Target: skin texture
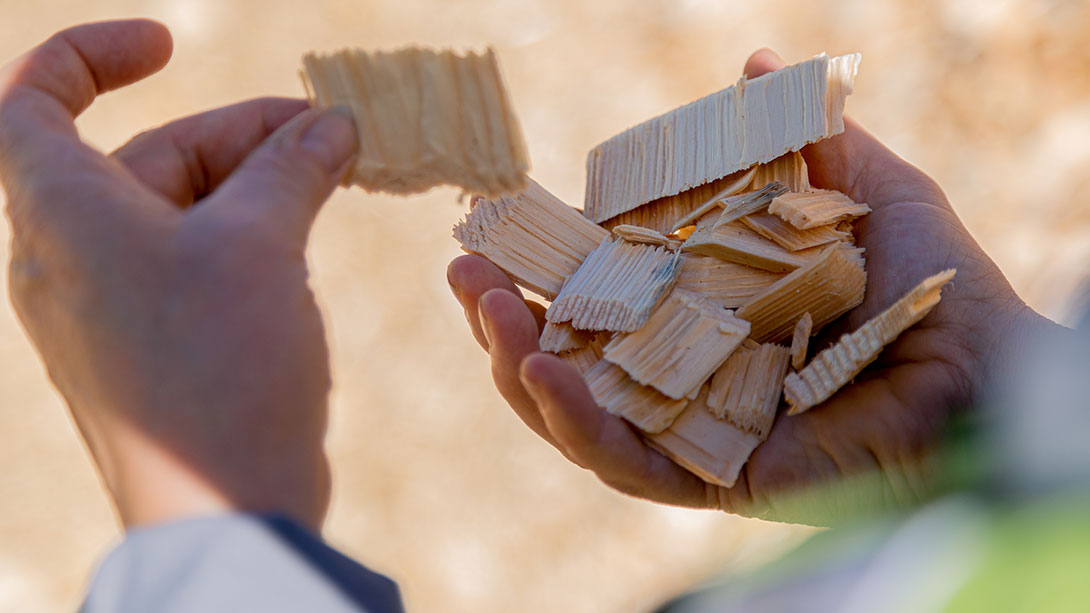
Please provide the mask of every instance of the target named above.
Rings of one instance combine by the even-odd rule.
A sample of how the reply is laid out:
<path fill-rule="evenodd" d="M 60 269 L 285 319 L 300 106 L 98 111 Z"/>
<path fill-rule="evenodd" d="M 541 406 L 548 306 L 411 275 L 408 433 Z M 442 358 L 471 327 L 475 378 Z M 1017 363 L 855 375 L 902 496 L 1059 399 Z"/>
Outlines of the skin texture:
<path fill-rule="evenodd" d="M 520 418 L 573 462 L 596 473 L 604 483 L 624 493 L 658 502 L 803 523 L 833 523 L 861 507 L 898 507 L 927 498 L 938 480 L 928 459 L 953 415 L 981 400 L 992 374 L 1004 371 L 1027 340 L 1059 329 L 1028 308 L 962 225 L 940 188 L 926 175 L 893 153 L 847 117 L 845 133 L 803 149 L 813 186 L 840 190 L 874 210 L 855 225 L 857 244 L 866 249 L 869 286 L 864 303 L 825 331 L 813 345 L 817 351 L 878 313 L 929 275 L 954 267 L 959 272 L 936 308 L 921 322 L 898 339 L 852 385 L 804 415 L 778 418 L 769 437 L 752 455 L 733 489 L 708 485 L 647 446 L 630 424 L 599 409 L 576 370 L 552 355 L 539 352 L 540 306 L 526 301 L 500 270 L 480 256 L 466 255 L 451 262 L 447 277 L 464 310 L 474 335 L 491 356 L 492 372 L 498 389 Z M 762 49 L 749 58 L 744 72 L 753 78 L 785 65 L 775 53 Z"/>
<path fill-rule="evenodd" d="M 71 412 L 126 526 L 232 509 L 286 513 L 317 530 L 328 507 L 330 478 L 323 447 L 331 373 L 323 325 L 308 284 L 304 252 L 312 221 L 346 169 L 356 149 L 354 125 L 341 111 L 313 112 L 303 100 L 260 99 L 210 111 L 142 133 L 108 157 L 81 142 L 72 120 L 100 94 L 133 83 L 159 70 L 170 58 L 172 43 L 168 30 L 153 21 L 138 20 L 90 24 L 62 31 L 0 71 L 0 170 L 13 237 L 9 279 L 12 304 Z"/>

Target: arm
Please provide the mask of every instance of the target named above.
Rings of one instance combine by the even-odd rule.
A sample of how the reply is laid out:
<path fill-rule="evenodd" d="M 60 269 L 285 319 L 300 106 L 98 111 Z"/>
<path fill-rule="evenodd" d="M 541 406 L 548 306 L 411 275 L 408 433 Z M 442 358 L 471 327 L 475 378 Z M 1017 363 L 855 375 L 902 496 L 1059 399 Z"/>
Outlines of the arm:
<path fill-rule="evenodd" d="M 503 273 L 480 256 L 464 256 L 452 262 L 447 275 L 465 310 L 470 328 L 490 353 L 496 386 L 522 419 L 576 463 L 595 472 L 606 484 L 631 495 L 665 503 L 810 523 L 835 521 L 864 497 L 899 506 L 928 496 L 938 480 L 927 461 L 950 419 L 961 409 L 979 401 L 993 374 L 1003 372 L 1029 339 L 1063 330 L 1027 308 L 961 223 L 938 186 L 928 177 L 893 153 L 848 118 L 845 133 L 803 149 L 814 186 L 837 189 L 874 209 L 856 227 L 857 243 L 867 250 L 869 284 L 865 302 L 825 334 L 828 341 L 857 327 L 890 304 L 921 279 L 947 268 L 958 268 L 958 278 L 934 312 L 892 344 L 857 381 L 817 409 L 796 417 L 778 418 L 769 437 L 751 456 L 737 484 L 730 489 L 708 485 L 645 445 L 631 426 L 597 408 L 578 372 L 558 359 L 538 352 L 539 320 Z M 775 54 L 764 50 L 751 56 L 744 72 L 753 77 L 784 66 Z M 849 477 L 865 476 L 878 490 L 861 491 L 838 488 Z M 820 508 L 792 503 L 795 496 L 824 488 Z"/>

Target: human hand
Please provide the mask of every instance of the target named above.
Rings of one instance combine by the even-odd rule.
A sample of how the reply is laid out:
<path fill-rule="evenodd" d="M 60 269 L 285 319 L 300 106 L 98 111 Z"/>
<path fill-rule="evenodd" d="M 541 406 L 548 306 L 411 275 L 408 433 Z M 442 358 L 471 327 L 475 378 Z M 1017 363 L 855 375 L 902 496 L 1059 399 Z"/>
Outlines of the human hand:
<path fill-rule="evenodd" d="M 734 488 L 709 485 L 644 444 L 636 428 L 598 408 L 577 371 L 556 357 L 539 352 L 537 341 L 542 320 L 524 301 L 505 275 L 485 259 L 474 255 L 458 257 L 448 269 L 448 280 L 462 303 L 474 335 L 491 354 L 493 377 L 502 395 L 527 424 L 576 463 L 595 472 L 608 485 L 624 493 L 660 502 L 805 523 L 826 523 L 851 513 L 854 506 L 902 506 L 926 497 L 936 482 L 927 459 L 954 413 L 979 401 L 990 377 L 1021 340 L 1053 325 L 1026 307 L 958 219 L 939 187 L 929 177 L 894 154 L 847 117 L 845 133 L 803 149 L 814 186 L 839 190 L 874 209 L 854 226 L 858 245 L 867 249 L 868 286 L 865 301 L 813 343 L 819 348 L 885 309 L 925 277 L 949 268 L 959 269 L 956 279 L 932 313 L 888 347 L 856 381 L 821 406 L 798 416 L 778 418 L 765 442 L 751 456 Z M 744 71 L 752 78 L 784 66 L 776 54 L 763 49 L 751 56 Z M 837 486 L 853 476 L 875 476 L 866 492 Z"/>
<path fill-rule="evenodd" d="M 311 223 L 347 167 L 357 145 L 351 120 L 335 111 L 319 113 L 300 100 L 260 99 L 203 113 L 145 132 L 107 157 L 80 141 L 72 120 L 99 94 L 137 81 L 165 66 L 173 48 L 168 31 L 158 23 L 139 20 L 89 24 L 62 31 L 0 72 L 0 170 L 13 235 L 9 282 L 14 308 L 65 400 L 126 526 L 231 509 L 286 513 L 317 529 L 328 505 L 330 477 L 323 449 L 330 371 L 322 321 L 308 283 L 304 253 Z"/>

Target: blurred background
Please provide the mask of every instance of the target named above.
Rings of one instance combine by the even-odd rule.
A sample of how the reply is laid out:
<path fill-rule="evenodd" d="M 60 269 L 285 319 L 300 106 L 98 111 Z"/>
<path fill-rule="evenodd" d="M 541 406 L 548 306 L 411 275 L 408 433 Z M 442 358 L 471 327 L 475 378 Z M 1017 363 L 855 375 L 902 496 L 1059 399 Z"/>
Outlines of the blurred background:
<path fill-rule="evenodd" d="M 464 2 L 405 0 L 284 2 L 247 0 L 0 0 L 0 56 L 5 62 L 61 28 L 87 20 L 145 15 L 166 22 L 175 35 L 174 59 L 164 71 L 133 87 L 102 97 L 78 122 L 86 141 L 110 151 L 138 131 L 179 116 L 255 96 L 303 94 L 297 72 L 303 52 L 350 46 L 389 48 L 411 43 L 496 48 L 528 140 L 535 178 L 567 202 L 582 205 L 585 151 L 628 126 L 735 82 L 750 51 L 769 45 L 791 63 L 819 53 L 863 52 L 863 65 L 847 110 L 899 153 L 936 177 L 973 233 L 1030 305 L 1062 323 L 1071 320 L 1090 257 L 1090 7 L 1084 1 L 1044 0 L 738 2 L 723 0 L 643 1 L 521 0 Z M 445 264 L 460 252 L 449 231 L 466 209 L 446 187 L 409 200 L 339 190 L 319 218 L 311 248 L 313 282 L 328 321 L 335 380 L 329 441 L 334 470 L 334 499 L 326 536 L 345 552 L 398 580 L 410 610 L 630 611 L 648 608 L 714 574 L 744 571 L 777 557 L 813 533 L 805 528 L 652 505 L 620 496 L 570 464 L 523 426 L 493 390 L 484 353 L 475 345 L 445 282 Z M 0 611 L 73 611 L 95 563 L 120 537 L 111 509 L 63 406 L 5 300 L 0 319 Z M 3 224 L 0 244 L 7 261 L 8 227 Z"/>

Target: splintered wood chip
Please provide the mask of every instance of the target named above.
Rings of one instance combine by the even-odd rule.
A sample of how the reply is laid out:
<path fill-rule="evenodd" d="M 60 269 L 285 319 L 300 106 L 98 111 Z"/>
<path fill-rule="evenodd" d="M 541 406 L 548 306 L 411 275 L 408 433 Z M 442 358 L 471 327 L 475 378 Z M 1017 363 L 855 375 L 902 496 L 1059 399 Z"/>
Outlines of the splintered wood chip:
<path fill-rule="evenodd" d="M 735 309 L 741 306 L 776 282 L 784 277 L 787 273 L 776 273 L 733 262 L 726 261 L 719 258 L 691 253 L 683 253 L 676 288 L 697 293 L 726 309 Z"/>
<path fill-rule="evenodd" d="M 755 174 L 752 181 L 752 187 L 757 188 L 773 182 L 778 182 L 784 185 L 792 192 L 802 192 L 810 189 L 810 184 L 808 178 L 808 169 L 802 154 L 797 150 L 777 158 L 765 164 L 761 164 L 755 167 Z"/>
<path fill-rule="evenodd" d="M 652 388 L 641 385 L 630 378 L 620 367 L 603 359 L 593 366 L 584 374 L 584 378 L 596 403 L 610 413 L 622 417 L 648 433 L 657 433 L 667 429 L 689 402 L 688 398 L 670 399 Z"/>
<path fill-rule="evenodd" d="M 652 229 L 631 225 L 617 225 L 612 230 L 613 234 L 629 242 L 652 245 L 665 246 L 671 249 L 677 249 L 680 245 L 681 241 L 670 238 Z"/>
<path fill-rule="evenodd" d="M 817 227 L 805 230 L 800 230 L 775 215 L 765 212 L 747 215 L 740 220 L 746 227 L 763 237 L 769 239 L 789 251 L 799 251 L 823 245 L 840 240 L 845 241 L 851 238 L 850 230 L 846 232 L 838 229 L 839 225 L 830 225 Z"/>
<path fill-rule="evenodd" d="M 809 311 L 813 319 L 815 331 L 861 303 L 865 293 L 866 277 L 861 250 L 840 243 L 825 248 L 805 266 L 789 274 L 769 287 L 737 310 L 736 316 L 752 323 L 751 337 L 758 342 L 778 342 L 790 336 L 798 319 Z"/>
<path fill-rule="evenodd" d="M 723 206 L 725 200 L 741 191 L 751 184 L 753 178 L 757 173 L 757 167 L 746 172 L 740 177 L 726 184 L 726 186 L 705 202 L 677 220 L 670 229 L 675 232 L 680 228 L 694 224 L 702 217 L 712 211 Z M 695 188 L 682 193 L 687 194 L 700 190 L 700 188 Z M 716 181 L 707 185 L 716 185 Z"/>
<path fill-rule="evenodd" d="M 604 348 L 605 359 L 621 367 L 634 380 L 641 384 L 653 387 L 666 396 L 675 399 L 695 397 L 701 386 L 746 337 L 749 333 L 749 324 L 735 317 L 732 313 L 691 292 L 676 289 L 656 311 L 642 328 L 630 334 L 619 334 Z"/>
<path fill-rule="evenodd" d="M 655 308 L 674 286 L 679 266 L 678 254 L 662 247 L 632 243 L 608 235 L 598 248 L 590 253 L 579 268 L 569 278 L 554 301 L 546 311 L 546 320 L 556 323 L 570 322 L 574 328 L 582 330 L 634 332 L 645 324 Z"/>
<path fill-rule="evenodd" d="M 789 348 L 776 344 L 764 344 L 753 347 L 743 346 L 737 349 L 714 374 L 710 381 L 706 402 L 709 409 L 717 419 L 725 419 L 741 430 L 754 434 L 762 441 L 766 438 L 774 421 L 780 398 L 783 380 L 788 368 Z"/>
<path fill-rule="evenodd" d="M 809 340 L 813 326 L 813 319 L 808 311 L 798 321 L 794 329 L 790 350 L 792 367 L 797 371 L 802 369 L 806 358 Z"/>
<path fill-rule="evenodd" d="M 708 389 L 706 385 L 701 392 L 674 420 L 670 427 L 660 433 L 644 437 L 647 443 L 687 470 L 709 483 L 725 487 L 732 487 L 748 458 L 761 441 L 757 435 L 739 428 L 728 421 L 716 419 L 706 404 Z"/>
<path fill-rule="evenodd" d="M 341 51 L 325 55 L 309 53 L 303 57 L 304 82 L 312 103 L 319 108 L 345 106 L 354 114 L 359 146 L 357 157 L 346 182 L 373 191 L 406 194 L 422 192 L 442 183 L 459 186 L 470 192 L 492 196 L 524 189 L 529 162 L 521 127 L 513 111 L 493 50 L 458 55 L 449 50 L 439 51 L 410 47 L 392 52 Z"/>
<path fill-rule="evenodd" d="M 568 350 L 577 349 L 587 345 L 595 336 L 595 332 L 577 330 L 568 323 L 555 323 L 546 321 L 539 340 L 539 344 L 541 351 L 557 353 Z"/>
<path fill-rule="evenodd" d="M 847 196 L 839 192 L 831 190 L 812 190 L 807 192 L 795 193 L 787 193 L 776 197 L 768 207 L 768 212 L 777 215 L 798 229 L 802 230 L 834 224 L 864 215 L 872 211 L 867 204 L 857 203 Z"/>
<path fill-rule="evenodd" d="M 728 224 L 743 217 L 766 209 L 775 197 L 787 193 L 789 188 L 779 182 L 772 182 L 765 185 L 756 191 L 732 197 L 724 200 L 722 213 L 715 223 L 716 227 Z"/>
<path fill-rule="evenodd" d="M 792 252 L 752 231 L 739 221 L 721 225 L 711 223 L 699 225 L 696 230 L 682 245 L 683 251 L 709 256 L 774 272 L 788 272 L 804 266 L 818 256 L 820 250 Z"/>
<path fill-rule="evenodd" d="M 600 334 L 582 347 L 575 349 L 566 350 L 558 353 L 558 357 L 570 364 L 578 370 L 581 375 L 585 375 L 588 371 L 602 359 L 603 344 Z"/>
<path fill-rule="evenodd" d="M 835 345 L 821 352 L 801 372 L 788 374 L 784 384 L 784 396 L 790 406 L 789 415 L 799 414 L 827 400 L 838 390 L 849 382 L 879 355 L 882 349 L 910 327 L 922 319 L 941 300 L 941 288 L 955 276 L 956 270 L 951 269 L 927 278 L 894 304 L 853 332 L 842 336 Z"/>
<path fill-rule="evenodd" d="M 453 234 L 466 251 L 484 256 L 510 276 L 516 283 L 549 299 L 555 298 L 560 291 L 565 279 L 575 272 L 587 256 L 599 246 L 609 233 L 586 219 L 578 210 L 569 207 L 532 180 L 528 180 L 524 190 L 490 200 L 478 199 L 464 221 L 455 226 Z"/>
<path fill-rule="evenodd" d="M 692 214 L 694 210 L 711 202 L 711 209 L 717 208 L 713 199 L 727 197 L 745 189 L 749 184 L 753 173 L 753 169 L 732 174 L 674 195 L 657 199 L 599 223 L 608 230 L 618 225 L 634 225 L 652 229 L 665 234 L 672 232 L 679 225 L 679 220 Z"/>
<path fill-rule="evenodd" d="M 845 98 L 851 92 L 860 57 L 856 54 L 832 58 L 825 55 L 751 79 L 742 78 L 738 84 L 642 123 L 596 146 L 587 157 L 586 216 L 599 223 L 656 199 L 677 194 L 751 166 L 767 162 L 804 146 L 844 131 L 842 116 Z"/>

